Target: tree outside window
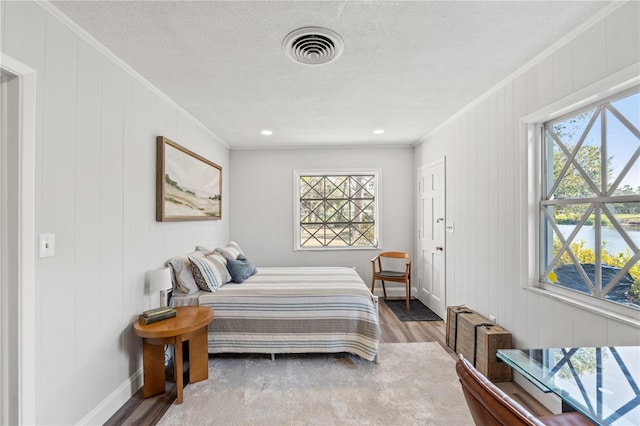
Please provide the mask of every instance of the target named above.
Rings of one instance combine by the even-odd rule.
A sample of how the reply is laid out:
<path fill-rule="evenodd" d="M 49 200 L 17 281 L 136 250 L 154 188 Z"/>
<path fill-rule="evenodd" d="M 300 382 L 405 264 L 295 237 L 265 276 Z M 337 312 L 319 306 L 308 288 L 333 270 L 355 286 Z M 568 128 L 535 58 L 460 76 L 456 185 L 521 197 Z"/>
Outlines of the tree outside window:
<path fill-rule="evenodd" d="M 540 205 L 541 225 L 541 281 L 595 297 L 638 309 L 640 304 L 640 94 L 635 88 L 635 92 L 625 94 L 544 124 L 543 187 Z"/>

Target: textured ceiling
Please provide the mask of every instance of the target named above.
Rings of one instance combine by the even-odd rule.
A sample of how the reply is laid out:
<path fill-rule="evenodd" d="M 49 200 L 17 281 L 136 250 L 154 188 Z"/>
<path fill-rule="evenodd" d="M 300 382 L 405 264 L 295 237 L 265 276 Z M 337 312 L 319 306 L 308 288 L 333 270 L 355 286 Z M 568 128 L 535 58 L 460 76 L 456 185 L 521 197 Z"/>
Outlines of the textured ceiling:
<path fill-rule="evenodd" d="M 415 143 L 452 115 L 605 7 L 609 2 L 576 1 L 465 2 L 451 1 L 252 1 L 202 1 L 194 2 L 172 1 L 76 1 L 66 2 L 52 1 L 54 5 L 186 110 L 233 148 L 375 144 L 384 145 L 406 145 Z M 303 26 L 327 27 L 341 35 L 345 46 L 343 55 L 333 63 L 317 66 L 308 66 L 295 63 L 283 54 L 282 41 L 289 32 Z M 273 129 L 273 136 L 261 136 L 260 130 Z M 385 129 L 384 135 L 373 135 L 374 129 Z"/>

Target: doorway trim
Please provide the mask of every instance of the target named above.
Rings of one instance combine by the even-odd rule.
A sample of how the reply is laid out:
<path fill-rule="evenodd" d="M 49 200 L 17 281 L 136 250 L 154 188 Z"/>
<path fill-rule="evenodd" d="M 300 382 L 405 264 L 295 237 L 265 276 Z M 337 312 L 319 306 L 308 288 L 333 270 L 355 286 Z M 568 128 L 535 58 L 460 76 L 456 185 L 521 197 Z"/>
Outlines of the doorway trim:
<path fill-rule="evenodd" d="M 18 166 L 18 244 L 17 250 L 18 258 L 18 307 L 19 311 L 18 336 L 18 360 L 19 364 L 18 379 L 19 394 L 18 399 L 19 424 L 36 424 L 36 418 L 36 364 L 35 360 L 36 346 L 35 272 L 36 262 L 35 251 L 36 247 L 35 216 L 35 169 L 36 135 L 36 71 L 4 53 L 0 51 L 0 69 L 17 76 L 19 81 Z"/>

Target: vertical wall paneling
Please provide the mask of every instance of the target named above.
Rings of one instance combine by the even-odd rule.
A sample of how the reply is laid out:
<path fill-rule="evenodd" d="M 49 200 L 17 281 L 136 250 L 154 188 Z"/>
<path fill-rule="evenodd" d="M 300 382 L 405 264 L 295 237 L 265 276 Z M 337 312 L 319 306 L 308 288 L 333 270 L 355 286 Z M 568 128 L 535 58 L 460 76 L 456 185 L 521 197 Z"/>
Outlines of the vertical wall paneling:
<path fill-rule="evenodd" d="M 122 293 L 123 285 L 122 255 L 123 245 L 123 113 L 123 101 L 126 88 L 126 77 L 124 71 L 109 61 L 103 61 L 102 86 L 100 165 L 100 179 L 98 186 L 100 193 L 100 213 L 97 229 L 100 236 L 98 249 L 100 253 L 100 293 L 103 309 L 99 326 L 106 342 L 120 342 L 122 327 L 114 327 L 114 324 L 121 324 L 124 313 Z M 101 349 L 99 364 L 107 371 L 120 370 L 119 345 L 105 344 Z M 120 383 L 120 376 L 114 374 L 104 380 L 100 385 L 106 392 L 117 387 Z"/>
<path fill-rule="evenodd" d="M 456 244 L 447 263 L 447 305 L 465 303 L 487 315 L 496 315 L 498 323 L 511 331 L 516 347 L 630 344 L 640 344 L 640 330 L 631 322 L 622 323 L 615 319 L 527 288 L 529 254 L 528 233 L 528 168 L 526 130 L 523 119 L 532 113 L 549 114 L 592 95 L 587 89 L 612 87 L 629 79 L 631 69 L 640 75 L 640 3 L 627 2 L 608 16 L 604 16 L 534 63 L 468 109 L 416 146 L 414 164 L 416 168 L 435 160 L 439 156 L 446 155 L 448 168 L 456 171 L 447 192 L 447 215 L 456 221 L 456 234 L 449 236 Z M 486 238 L 495 238 L 496 244 L 487 244 Z M 446 135 L 455 135 L 453 144 L 448 141 Z"/>
<path fill-rule="evenodd" d="M 537 80 L 536 84 L 538 105 L 546 105 L 554 101 L 554 82 L 553 78 L 554 74 L 553 61 L 553 56 L 548 56 L 536 66 L 536 73 Z"/>
<path fill-rule="evenodd" d="M 475 267 L 474 258 L 474 247 L 472 246 L 473 236 L 473 228 L 470 217 L 472 217 L 469 213 L 474 210 L 474 201 L 472 195 L 476 192 L 470 190 L 473 181 L 471 177 L 471 163 L 476 160 L 470 153 L 469 144 L 474 133 L 471 128 L 471 114 L 467 112 L 461 117 L 460 127 L 462 130 L 462 143 L 464 147 L 464 154 L 461 158 L 461 165 L 462 175 L 460 191 L 469 191 L 473 193 L 468 197 L 462 197 L 460 207 L 456 213 L 458 220 L 458 226 L 459 230 L 458 239 L 461 245 L 461 257 L 455 261 L 465 263 L 468 269 L 464 270 L 465 274 L 457 274 L 459 288 L 460 300 L 459 304 L 466 304 L 469 306 L 475 306 L 476 286 L 468 287 L 463 282 L 469 279 L 466 271 L 471 270 Z"/>
<path fill-rule="evenodd" d="M 513 332 L 515 325 L 515 315 L 519 310 L 515 308 L 517 287 L 515 266 L 516 256 L 513 238 L 513 229 L 515 206 L 514 200 L 515 184 L 513 177 L 516 170 L 516 166 L 513 160 L 515 148 L 515 143 L 513 135 L 513 110 L 514 100 L 513 85 L 509 83 L 506 87 L 505 98 L 505 109 L 507 112 L 505 134 L 505 148 L 506 185 L 505 192 L 506 208 L 502 216 L 502 223 L 503 231 L 507 236 L 506 242 L 503 253 L 505 261 L 505 271 L 507 310 L 503 324 Z"/>
<path fill-rule="evenodd" d="M 75 205 L 76 283 L 74 292 L 76 296 L 75 307 L 75 332 L 76 336 L 75 347 L 75 361 L 77 378 L 88 376 L 95 367 L 94 360 L 99 359 L 101 350 L 100 333 L 94 333 L 95 324 L 93 320 L 101 314 L 101 298 L 95 296 L 101 293 L 100 275 L 95 272 L 100 270 L 101 258 L 98 247 L 99 235 L 95 222 L 101 213 L 100 205 L 101 201 L 99 189 L 101 164 L 100 156 L 101 132 L 102 56 L 85 42 L 81 41 L 78 46 L 77 113 L 77 125 L 75 149 L 76 155 L 76 176 L 83 176 L 75 181 L 76 200 Z M 73 401 L 79 406 L 96 406 L 100 400 L 99 395 L 89 392 L 77 392 Z"/>
<path fill-rule="evenodd" d="M 534 67 L 526 73 L 526 112 L 530 112 L 536 110 L 539 104 L 538 99 L 539 99 L 538 78 L 538 67 Z"/>
<path fill-rule="evenodd" d="M 534 320 L 537 320 L 537 332 L 538 342 L 537 347 L 554 347 L 554 335 L 553 331 L 555 327 L 554 318 L 554 300 L 546 297 L 537 297 L 537 311 Z"/>
<path fill-rule="evenodd" d="M 607 76 L 606 28 L 606 21 L 601 21 L 576 38 L 573 42 L 573 75 L 574 89 L 578 89 L 589 85 Z"/>
<path fill-rule="evenodd" d="M 573 344 L 577 346 L 584 346 L 588 347 L 605 345 L 606 343 L 608 323 L 608 319 L 593 312 L 581 309 L 575 309 L 573 318 L 574 324 L 574 340 Z"/>
<path fill-rule="evenodd" d="M 446 273 L 445 279 L 446 285 L 446 292 L 445 297 L 451 304 L 458 305 L 461 298 L 458 284 L 456 284 L 458 279 L 455 266 L 456 260 L 461 257 L 462 251 L 459 234 L 459 223 L 457 219 L 457 212 L 459 208 L 459 201 L 447 199 L 446 210 L 447 222 L 454 225 L 454 232 L 446 234 L 447 242 Z M 447 192 L 452 193 L 458 191 L 462 184 L 462 170 L 459 163 L 448 163 L 446 168 L 447 174 Z M 452 132 L 452 145 L 453 157 L 460 158 L 460 153 L 463 147 L 461 131 L 461 127 L 455 127 Z"/>
<path fill-rule="evenodd" d="M 522 162 L 521 155 L 524 143 L 520 133 L 520 118 L 526 114 L 528 106 L 527 97 L 527 76 L 524 74 L 514 80 L 512 84 L 513 92 L 513 102 L 512 106 L 513 114 L 511 133 L 512 156 L 511 161 L 514 165 L 512 178 L 513 182 L 512 192 L 510 196 L 513 203 L 513 207 L 508 220 L 509 227 L 508 232 L 512 235 L 511 242 L 514 255 L 513 262 L 513 283 L 511 284 L 514 288 L 514 321 L 513 330 L 515 345 L 525 345 L 527 341 L 528 323 L 529 318 L 527 297 L 528 293 L 522 290 L 521 262 L 521 254 L 527 249 L 522 246 L 519 233 L 520 227 L 520 208 L 522 200 L 527 198 L 522 194 L 520 177 L 526 163 Z"/>
<path fill-rule="evenodd" d="M 505 127 L 505 91 L 502 89 L 496 93 L 496 147 L 494 167 L 497 170 L 495 192 L 497 196 L 496 203 L 495 218 L 503 217 L 506 209 L 506 196 Z M 495 314 L 497 323 L 504 324 L 506 317 L 506 307 L 507 303 L 506 294 L 507 281 L 504 275 L 506 265 L 504 259 L 507 236 L 503 228 L 498 224 L 496 219 L 494 222 L 495 237 L 497 244 L 495 258 L 495 276 L 494 280 L 496 287 L 496 301 Z"/>
<path fill-rule="evenodd" d="M 513 178 L 516 166 L 512 160 L 514 147 L 513 132 L 513 123 L 514 119 L 513 110 L 513 88 L 511 84 L 507 84 L 504 89 L 505 108 L 504 135 L 505 133 L 504 148 L 505 182 L 505 189 L 504 194 L 506 207 L 501 217 L 502 231 L 506 235 L 506 240 L 502 254 L 504 260 L 505 298 L 506 302 L 505 307 L 505 315 L 501 322 L 508 330 L 514 330 L 515 318 L 514 300 L 516 296 L 517 285 L 516 280 L 516 274 L 514 269 L 515 257 L 513 242 L 513 233 L 511 235 L 512 219 L 515 206 L 513 197 L 514 189 L 514 182 Z"/>
<path fill-rule="evenodd" d="M 607 330 L 606 332 L 608 339 L 606 346 L 629 346 L 638 345 L 637 341 L 639 332 L 636 328 L 619 322 L 614 320 L 607 320 Z"/>
<path fill-rule="evenodd" d="M 575 308 L 573 306 L 554 299 L 553 309 L 554 328 L 548 332 L 553 332 L 553 343 L 554 347 L 571 347 L 575 344 L 574 321 L 573 322 Z M 579 327 L 581 327 L 585 324 L 575 324 Z"/>
<path fill-rule="evenodd" d="M 75 195 L 76 170 L 75 165 L 76 116 L 67 111 L 76 111 L 77 97 L 76 83 L 78 43 L 72 32 L 53 18 L 48 17 L 46 21 L 46 38 L 45 67 L 47 71 L 42 89 L 44 93 L 43 140 L 42 191 L 42 213 L 41 232 L 55 233 L 55 257 L 41 260 L 42 281 L 41 290 L 46 296 L 46 302 L 41 305 L 40 310 L 42 317 L 40 347 L 75 347 L 76 336 L 73 328 L 68 330 L 66 325 L 75 324 L 74 309 L 59 309 L 67 304 L 74 305 L 75 294 L 67 290 L 75 288 Z M 40 361 L 41 373 L 38 377 L 37 397 L 39 406 L 46 410 L 53 410 L 57 405 L 54 400 L 46 397 L 52 394 L 72 394 L 75 385 L 59 366 L 76 359 L 63 351 L 56 351 Z M 59 414 L 62 423 L 73 423 L 75 406 Z"/>
<path fill-rule="evenodd" d="M 155 191 L 149 191 L 147 183 L 155 180 L 155 134 L 151 132 L 150 95 L 140 83 L 134 80 L 131 87 L 131 107 L 130 130 L 125 140 L 125 180 L 130 183 L 125 186 L 124 192 L 125 208 L 125 247 L 128 253 L 138 253 L 145 265 L 153 265 L 150 254 L 152 247 L 146 237 L 150 234 L 149 218 L 155 214 Z M 141 295 L 145 294 L 144 275 L 132 256 L 125 256 L 124 262 L 126 274 L 130 280 L 127 284 L 125 303 L 131 304 L 131 310 L 144 310 L 155 306 L 141 305 Z M 147 304 L 153 300 L 146 300 Z"/>
<path fill-rule="evenodd" d="M 525 322 L 526 326 L 526 345 L 529 347 L 536 348 L 540 347 L 539 339 L 540 329 L 540 321 L 539 317 L 540 315 L 539 302 L 540 296 L 535 293 L 527 293 L 526 301 L 527 303 L 526 308 L 527 318 Z"/>
<path fill-rule="evenodd" d="M 452 207 L 452 197 L 448 197 L 446 209 L 448 220 L 454 222 L 455 226 L 454 234 L 451 235 L 451 239 L 456 242 L 453 251 L 449 250 L 447 258 L 446 295 L 447 300 L 451 300 L 450 304 L 458 305 L 465 303 L 458 281 L 464 278 L 457 273 L 455 266 L 459 261 L 458 259 L 464 259 L 466 251 L 466 244 L 462 244 L 461 241 L 466 241 L 465 232 L 465 225 L 463 222 L 463 218 L 460 212 L 464 211 L 466 199 L 458 199 L 454 207 Z M 456 141 L 452 158 L 458 158 L 454 166 L 456 173 L 452 180 L 456 186 L 447 186 L 447 193 L 454 193 L 461 190 L 466 184 L 466 165 L 464 161 L 465 156 L 460 153 L 464 150 L 466 145 L 465 138 L 466 127 L 461 125 L 455 128 Z M 416 153 L 421 150 L 423 146 L 429 144 L 422 144 L 416 148 Z M 447 168 L 448 172 L 452 170 L 450 162 Z M 458 120 L 461 122 L 465 119 L 461 116 Z"/>
<path fill-rule="evenodd" d="M 480 167 L 485 168 L 487 163 L 481 165 L 478 161 L 478 151 L 485 147 L 479 147 L 477 137 L 478 133 L 476 112 L 478 111 L 474 109 L 466 113 L 469 117 L 469 125 L 468 130 L 469 136 L 469 156 L 467 180 L 467 186 L 471 191 L 469 202 L 468 210 L 464 212 L 464 220 L 467 224 L 468 236 L 468 245 L 469 251 L 466 259 L 469 259 L 469 270 L 478 272 L 480 263 L 485 260 L 473 253 L 482 250 L 478 239 L 478 231 L 479 219 L 477 214 L 479 210 L 478 206 L 479 202 L 478 171 Z M 468 303 L 472 306 L 479 306 L 478 301 L 478 294 L 483 291 L 479 286 L 474 286 L 469 295 Z M 476 276 L 472 278 L 472 282 L 479 282 L 483 277 Z"/>
<path fill-rule="evenodd" d="M 476 207 L 473 212 L 477 242 L 476 247 L 481 251 L 489 252 L 489 240 L 494 237 L 489 234 L 489 228 L 487 225 L 490 219 L 489 214 L 490 209 L 489 204 L 489 193 L 494 190 L 489 184 L 488 178 L 489 174 L 489 167 L 487 167 L 491 162 L 489 157 L 488 122 L 488 101 L 486 100 L 481 103 L 481 107 L 476 109 L 476 126 L 477 142 L 474 144 L 476 148 L 476 158 L 474 178 L 477 196 L 476 201 Z M 476 257 L 477 261 L 476 267 L 477 275 L 477 279 L 481 282 L 489 282 L 489 268 L 490 260 L 487 258 Z M 478 287 L 477 298 L 477 307 L 484 312 L 488 312 L 489 296 L 490 291 L 482 291 Z"/>
<path fill-rule="evenodd" d="M 136 174 L 131 174 L 132 162 L 136 160 L 134 153 L 135 144 L 133 138 L 133 91 L 134 81 L 129 75 L 125 74 L 125 79 L 123 83 L 123 94 L 122 101 L 123 105 L 122 166 L 122 203 L 121 207 L 122 221 L 122 248 L 119 253 L 120 257 L 119 261 L 121 266 L 122 286 L 120 294 L 122 306 L 122 314 L 119 320 L 124 330 L 128 330 L 128 326 L 135 318 L 128 317 L 127 312 L 141 312 L 144 299 L 144 271 L 139 270 L 139 265 L 132 261 L 131 250 L 132 243 L 130 237 L 133 226 L 136 217 L 130 209 L 131 189 L 135 188 Z M 130 330 L 119 335 L 121 351 L 136 354 L 130 357 L 129 362 L 120 362 L 121 376 L 130 377 L 137 371 L 130 368 L 138 365 L 137 360 L 140 347 L 139 341 Z M 146 263 L 143 256 L 141 264 Z M 131 291 L 137 289 L 142 291 Z"/>
<path fill-rule="evenodd" d="M 573 44 L 570 42 L 565 45 L 554 52 L 552 56 L 553 68 L 553 91 L 555 100 L 559 99 L 573 92 L 574 87 L 573 82 L 573 62 L 572 58 L 573 54 Z"/>
<path fill-rule="evenodd" d="M 487 223 L 486 229 L 488 234 L 487 245 L 488 252 L 491 253 L 487 267 L 487 281 L 496 283 L 496 276 L 501 269 L 498 255 L 499 251 L 498 242 L 498 227 L 495 219 L 499 213 L 497 209 L 499 194 L 498 169 L 501 167 L 496 160 L 498 158 L 497 135 L 498 130 L 497 125 L 497 97 L 495 94 L 487 99 L 488 104 L 487 107 L 488 112 L 487 121 L 487 163 L 493 165 L 487 169 L 488 174 L 487 181 L 487 213 L 486 217 Z M 487 312 L 497 318 L 497 311 L 498 307 L 497 300 L 497 286 L 492 285 L 487 293 L 488 299 Z"/>
<path fill-rule="evenodd" d="M 130 130 L 125 138 L 125 162 L 124 169 L 126 185 L 124 190 L 125 220 L 124 245 L 126 252 L 124 259 L 125 287 L 124 291 L 126 312 L 139 312 L 156 306 L 154 295 L 144 296 L 148 294 L 146 283 L 146 271 L 161 266 L 154 263 L 152 254 L 153 247 L 150 242 L 150 236 L 154 234 L 150 228 L 150 221 L 155 212 L 155 191 L 149 191 L 148 182 L 155 182 L 155 147 L 150 116 L 150 100 L 151 96 L 141 83 L 134 80 L 131 86 L 131 116 L 129 120 Z M 125 347 L 128 353 L 139 355 L 129 357 L 125 374 L 129 377 L 141 368 L 141 341 L 132 333 L 124 333 Z"/>
<path fill-rule="evenodd" d="M 129 71 L 93 40 L 85 39 L 73 25 L 52 13 L 49 5 L 27 2 L 2 2 L 2 51 L 35 70 L 37 75 L 35 233 L 54 232 L 56 240 L 56 256 L 36 260 L 36 352 L 36 411 L 33 415 L 37 424 L 103 424 L 141 385 L 140 342 L 131 332 L 131 325 L 141 311 L 158 304 L 158 295 L 145 293 L 145 275 L 148 270 L 162 267 L 170 257 L 191 251 L 204 235 L 221 242 L 229 237 L 229 220 L 183 223 L 155 223 L 155 137 L 161 133 L 173 138 L 229 169 L 229 149 L 150 84 Z"/>
<path fill-rule="evenodd" d="M 640 16 L 640 2 L 635 1 L 630 3 L 625 7 L 614 11 L 606 20 L 606 45 L 607 73 L 612 74 L 639 61 L 640 61 L 640 25 L 637 24 L 637 17 Z"/>
<path fill-rule="evenodd" d="M 162 101 L 156 94 L 150 94 L 149 105 L 149 125 L 150 129 L 155 129 L 155 133 L 150 141 L 146 142 L 147 153 L 153 160 L 153 164 L 147 174 L 147 179 L 152 179 L 154 189 L 151 195 L 147 208 L 151 208 L 155 219 L 156 200 L 155 195 L 155 186 L 156 172 L 155 168 L 156 154 L 156 149 L 155 136 L 169 136 L 164 127 L 165 123 L 162 119 L 160 108 Z M 165 238 L 166 232 L 164 232 L 166 224 L 153 221 L 147 225 L 150 231 L 148 237 L 149 247 L 166 247 Z"/>

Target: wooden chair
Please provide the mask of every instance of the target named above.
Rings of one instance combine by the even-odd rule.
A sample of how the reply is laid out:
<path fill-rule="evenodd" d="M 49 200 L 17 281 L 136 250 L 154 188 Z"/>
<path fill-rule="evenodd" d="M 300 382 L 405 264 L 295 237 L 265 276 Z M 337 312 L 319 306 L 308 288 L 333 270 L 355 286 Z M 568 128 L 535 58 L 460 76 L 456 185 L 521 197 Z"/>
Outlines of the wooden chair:
<path fill-rule="evenodd" d="M 456 369 L 468 407 L 477 426 L 500 426 L 504 425 L 515 426 L 569 426 L 594 425 L 591 421 L 578 412 L 572 412 L 540 417 L 536 417 L 502 391 L 479 372 L 460 354 L 456 365 Z"/>
<path fill-rule="evenodd" d="M 405 284 L 406 290 L 406 310 L 410 311 L 411 288 L 410 284 L 411 272 L 411 258 L 408 253 L 400 252 L 382 252 L 371 260 L 372 266 L 372 277 L 371 292 L 374 293 L 376 279 L 382 282 L 384 295 L 385 299 L 387 297 L 385 285 L 385 281 L 400 282 Z M 386 258 L 388 263 L 393 261 L 389 259 L 405 259 L 405 266 L 403 271 L 391 270 L 384 269 L 385 264 L 384 259 Z"/>

